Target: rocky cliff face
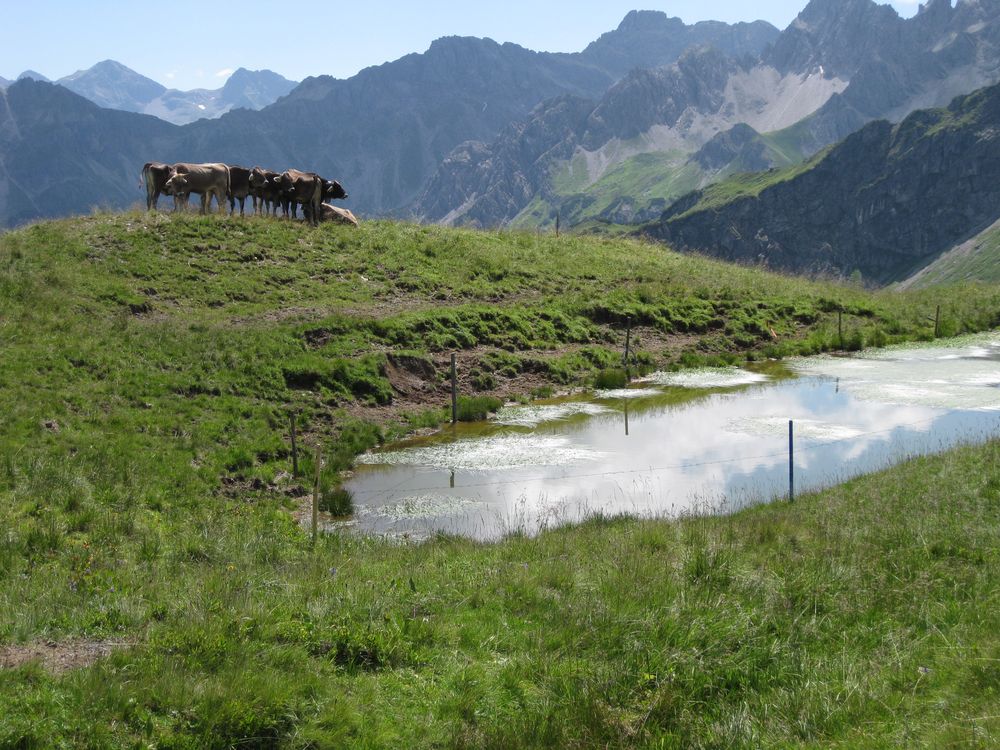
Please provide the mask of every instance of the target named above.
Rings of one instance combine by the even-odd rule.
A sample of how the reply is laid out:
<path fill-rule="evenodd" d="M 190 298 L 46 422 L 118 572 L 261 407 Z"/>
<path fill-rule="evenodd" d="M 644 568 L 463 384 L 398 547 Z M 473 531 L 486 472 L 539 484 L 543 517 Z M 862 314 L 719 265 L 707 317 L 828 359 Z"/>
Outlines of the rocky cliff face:
<path fill-rule="evenodd" d="M 580 98 L 558 98 L 542 103 L 528 119 L 505 128 L 493 143 L 467 143 L 457 149 L 441 164 L 413 208 L 414 215 L 424 220 L 491 226 L 511 220 L 537 195 L 546 192 L 553 167 L 573 156 L 577 148 L 592 149 L 614 138 L 634 138 L 658 123 L 674 127 L 685 113 L 692 111 L 715 111 L 721 104 L 721 91 L 736 64 L 712 48 L 699 48 L 689 51 L 674 65 L 653 70 L 635 70 L 609 89 L 598 102 Z"/>
<path fill-rule="evenodd" d="M 705 252 L 727 260 L 762 264 L 795 272 L 849 274 L 858 269 L 867 280 L 885 283 L 901 278 L 1000 218 L 1000 85 L 955 100 L 947 109 L 916 111 L 897 126 L 881 120 L 865 126 L 799 174 L 774 174 L 745 178 L 695 193 L 677 202 L 646 233 L 679 249 Z"/>
<path fill-rule="evenodd" d="M 901 20 L 888 6 L 877 6 L 870 0 L 813 0 L 764 58 L 772 64 L 787 69 L 821 69 L 828 75 L 853 67 L 848 88 L 833 98 L 806 123 L 804 145 L 812 151 L 837 141 L 873 119 L 898 120 L 916 109 L 947 105 L 951 98 L 1000 81 L 1000 0 L 959 0 L 954 8 L 949 0 L 929 0 L 915 17 Z"/>
<path fill-rule="evenodd" d="M 737 58 L 748 56 L 755 58 L 778 38 L 779 32 L 774 26 L 762 21 L 732 24 L 710 21 L 687 25 L 680 18 L 672 18 L 660 11 L 631 11 L 616 30 L 603 35 L 584 50 L 582 57 L 612 74 L 616 79 L 636 68 L 655 68 L 673 63 L 687 50 L 693 47 L 711 46 L 727 56 Z"/>

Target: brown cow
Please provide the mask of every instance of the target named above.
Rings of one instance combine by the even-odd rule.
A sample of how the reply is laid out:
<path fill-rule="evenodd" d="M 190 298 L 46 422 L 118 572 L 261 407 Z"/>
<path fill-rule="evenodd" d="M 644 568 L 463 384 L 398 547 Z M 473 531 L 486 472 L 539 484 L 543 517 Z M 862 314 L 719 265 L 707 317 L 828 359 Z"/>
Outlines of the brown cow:
<path fill-rule="evenodd" d="M 290 207 L 292 217 L 295 218 L 297 205 L 302 203 L 304 215 L 314 226 L 317 222 L 311 216 L 317 215 L 322 202 L 323 180 L 317 174 L 291 169 L 282 173 L 278 179 L 278 187 L 285 217 L 288 217 Z"/>
<path fill-rule="evenodd" d="M 355 227 L 359 227 L 359 221 L 351 211 L 347 209 L 333 206 L 324 202 L 320 207 L 320 222 L 328 221 L 351 225 Z"/>
<path fill-rule="evenodd" d="M 178 163 L 173 166 L 170 177 L 165 187 L 176 195 L 184 196 L 183 201 L 186 205 L 187 198 L 192 192 L 201 195 L 201 213 L 205 214 L 210 210 L 212 196 L 216 198 L 221 214 L 225 209 L 224 202 L 230 190 L 230 173 L 227 165 L 219 163 L 196 164 Z"/>
<path fill-rule="evenodd" d="M 289 205 L 294 219 L 297 204 L 302 204 L 304 217 L 314 226 L 318 223 L 320 206 L 325 199 L 344 199 L 348 195 L 339 182 L 327 180 L 314 173 L 303 172 L 294 170 L 287 170 L 279 176 L 278 185 L 284 211 L 287 218 Z"/>
<path fill-rule="evenodd" d="M 247 197 L 251 192 L 250 178 L 251 170 L 238 166 L 229 165 L 230 179 L 230 188 L 228 193 L 228 197 L 230 206 L 230 215 L 234 214 L 236 200 L 239 200 L 241 211 L 241 216 L 244 216 L 245 201 Z"/>
<path fill-rule="evenodd" d="M 145 184 L 147 201 L 147 211 L 156 210 L 159 196 L 165 192 L 166 183 L 170 176 L 171 166 L 161 162 L 150 162 L 143 165 L 141 177 Z M 178 203 L 175 196 L 174 207 L 176 211 Z"/>
<path fill-rule="evenodd" d="M 277 212 L 280 201 L 280 193 L 278 185 L 279 174 L 256 166 L 250 172 L 249 182 L 254 204 L 254 211 L 258 214 L 277 216 Z"/>

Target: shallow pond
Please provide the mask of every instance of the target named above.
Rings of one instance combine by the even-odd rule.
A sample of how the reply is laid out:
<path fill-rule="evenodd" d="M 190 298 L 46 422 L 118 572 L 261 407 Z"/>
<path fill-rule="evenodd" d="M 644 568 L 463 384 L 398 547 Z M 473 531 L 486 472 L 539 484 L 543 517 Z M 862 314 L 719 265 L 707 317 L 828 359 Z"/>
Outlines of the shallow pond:
<path fill-rule="evenodd" d="M 518 530 L 531 534 L 544 527 L 601 513 L 667 516 L 688 512 L 722 512 L 787 495 L 789 482 L 788 423 L 794 421 L 795 492 L 819 488 L 884 467 L 914 455 L 941 451 L 962 442 L 982 442 L 1000 431 L 1000 334 L 955 339 L 949 343 L 866 352 L 852 357 L 818 357 L 752 368 L 658 373 L 630 388 L 505 408 L 487 423 L 450 427 L 431 437 L 394 445 L 359 457 L 359 469 L 347 485 L 356 498 L 356 528 L 377 533 L 420 538 L 439 530 L 489 540 Z"/>

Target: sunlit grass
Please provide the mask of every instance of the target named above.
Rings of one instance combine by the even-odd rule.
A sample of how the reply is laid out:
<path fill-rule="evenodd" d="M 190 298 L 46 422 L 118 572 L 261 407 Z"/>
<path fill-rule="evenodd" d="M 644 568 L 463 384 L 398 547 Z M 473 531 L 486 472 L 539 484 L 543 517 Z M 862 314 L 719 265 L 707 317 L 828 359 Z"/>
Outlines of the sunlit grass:
<path fill-rule="evenodd" d="M 992 444 L 919 461 L 805 499 L 725 517 L 662 522 L 604 518 L 531 537 L 522 530 L 496 546 L 443 537 L 417 546 L 332 533 L 313 546 L 290 515 L 311 488 L 313 445 L 323 444 L 323 489 L 335 511 L 338 472 L 387 436 L 448 419 L 447 392 L 433 389 L 425 407 L 376 424 L 364 415 L 393 409 L 390 360 L 429 369 L 432 386 L 445 382 L 434 368 L 453 348 L 472 355 L 482 384 L 541 373 L 551 383 L 585 383 L 620 365 L 626 319 L 643 335 L 684 340 L 678 349 L 635 346 L 643 366 L 674 367 L 836 349 L 838 309 L 849 341 L 926 339 L 929 313 L 942 304 L 944 333 L 983 330 L 998 322 L 1000 295 L 990 286 L 886 295 L 733 267 L 631 241 L 459 231 L 384 222 L 315 230 L 279 221 L 126 214 L 41 224 L 0 238 L 0 645 L 97 638 L 125 645 L 93 666 L 56 676 L 35 665 L 0 671 L 0 747 L 477 747 L 902 746 L 991 745 L 998 733 L 998 544 L 1000 447 Z M 295 412 L 300 432 L 299 476 L 292 477 L 288 417 Z"/>

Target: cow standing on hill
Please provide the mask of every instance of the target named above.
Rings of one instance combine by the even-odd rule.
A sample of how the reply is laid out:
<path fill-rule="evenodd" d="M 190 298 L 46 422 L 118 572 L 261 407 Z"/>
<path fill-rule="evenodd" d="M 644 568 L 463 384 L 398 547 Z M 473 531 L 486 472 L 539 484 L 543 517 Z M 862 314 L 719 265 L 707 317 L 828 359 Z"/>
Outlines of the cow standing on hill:
<path fill-rule="evenodd" d="M 235 214 L 235 204 L 238 199 L 240 204 L 241 216 L 244 216 L 245 199 L 251 194 L 251 187 L 250 180 L 251 170 L 238 166 L 229 165 L 230 179 L 230 188 L 228 193 L 228 197 L 230 206 L 230 215 Z"/>
<path fill-rule="evenodd" d="M 277 181 L 284 214 L 288 218 L 290 207 L 292 218 L 295 218 L 297 204 L 302 204 L 304 218 L 314 226 L 318 224 L 322 202 L 327 199 L 344 199 L 348 195 L 339 182 L 326 180 L 315 173 L 309 173 L 291 169 L 282 173 Z"/>
<path fill-rule="evenodd" d="M 149 162 L 142 167 L 142 179 L 145 184 L 147 200 L 147 211 L 156 210 L 159 196 L 166 192 L 166 184 L 171 174 L 172 167 L 168 164 L 157 162 Z M 174 204 L 175 211 L 178 204 L 175 197 Z"/>
<path fill-rule="evenodd" d="M 184 196 L 182 201 L 185 206 L 190 193 L 198 193 L 201 197 L 201 214 L 208 213 L 211 207 L 211 198 L 215 196 L 221 214 L 225 212 L 225 202 L 230 191 L 230 171 L 227 165 L 219 163 L 196 164 L 178 163 L 173 166 L 170 177 L 166 184 L 166 189 L 178 196 Z"/>
<path fill-rule="evenodd" d="M 277 216 L 278 207 L 281 201 L 278 183 L 280 177 L 278 173 L 255 166 L 250 172 L 249 182 L 254 204 L 254 210 L 257 214 Z"/>

